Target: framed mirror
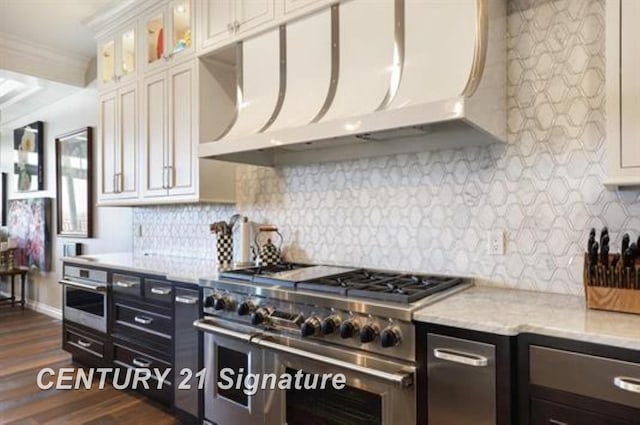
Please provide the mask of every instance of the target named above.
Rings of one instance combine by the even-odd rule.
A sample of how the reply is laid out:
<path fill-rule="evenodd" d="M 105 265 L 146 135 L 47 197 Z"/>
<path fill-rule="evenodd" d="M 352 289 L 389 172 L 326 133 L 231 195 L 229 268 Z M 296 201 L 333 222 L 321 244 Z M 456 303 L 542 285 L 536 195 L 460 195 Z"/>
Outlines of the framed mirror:
<path fill-rule="evenodd" d="M 57 234 L 61 236 L 92 238 L 93 212 L 92 201 L 93 197 L 92 154 L 92 127 L 87 127 L 57 137 L 55 142 L 56 146 L 57 205 Z"/>

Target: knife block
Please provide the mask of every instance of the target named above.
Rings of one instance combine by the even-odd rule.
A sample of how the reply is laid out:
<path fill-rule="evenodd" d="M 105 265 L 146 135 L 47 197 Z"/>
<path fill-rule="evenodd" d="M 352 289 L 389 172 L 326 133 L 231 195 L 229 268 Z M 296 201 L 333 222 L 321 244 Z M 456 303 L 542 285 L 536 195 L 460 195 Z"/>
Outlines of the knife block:
<path fill-rule="evenodd" d="M 584 254 L 584 262 L 583 279 L 587 306 L 591 309 L 640 314 L 640 287 L 636 283 L 636 276 L 640 277 L 640 267 L 637 262 L 632 269 L 632 274 L 633 278 L 630 283 L 625 272 L 623 273 L 624 268 L 620 266 L 615 270 L 618 272 L 605 274 L 602 266 L 598 266 L 593 276 L 590 275 L 588 254 Z M 613 258 L 613 254 L 609 254 L 609 261 L 610 265 Z"/>

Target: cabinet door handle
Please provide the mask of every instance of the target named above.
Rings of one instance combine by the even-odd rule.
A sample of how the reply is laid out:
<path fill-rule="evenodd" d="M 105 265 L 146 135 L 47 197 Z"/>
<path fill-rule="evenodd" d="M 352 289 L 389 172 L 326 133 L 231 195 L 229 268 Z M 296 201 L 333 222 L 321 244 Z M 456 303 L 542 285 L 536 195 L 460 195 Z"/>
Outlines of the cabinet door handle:
<path fill-rule="evenodd" d="M 158 295 L 169 295 L 171 292 L 171 288 L 157 287 L 152 287 L 151 289 L 151 293 Z"/>
<path fill-rule="evenodd" d="M 194 305 L 198 303 L 198 299 L 197 297 L 177 296 L 176 295 L 175 300 L 178 303 L 185 304 Z"/>
<path fill-rule="evenodd" d="M 233 24 L 235 23 L 228 23 L 227 26 L 228 32 L 230 33 L 234 32 L 235 25 Z"/>
<path fill-rule="evenodd" d="M 640 394 L 640 379 L 633 378 L 629 377 L 614 377 L 614 385 L 622 390 L 638 394 Z"/>
<path fill-rule="evenodd" d="M 76 343 L 82 347 L 87 348 L 91 347 L 91 342 L 88 342 L 81 339 L 78 339 Z"/>
<path fill-rule="evenodd" d="M 173 166 L 169 165 L 168 167 L 167 165 L 167 188 L 169 189 L 174 187 L 174 179 Z"/>
<path fill-rule="evenodd" d="M 469 366 L 478 367 L 486 367 L 490 361 L 486 357 L 458 351 L 449 349 L 438 348 L 433 351 L 434 356 L 439 359 L 456 363 L 464 364 Z"/>
<path fill-rule="evenodd" d="M 134 319 L 135 322 L 144 325 L 148 325 L 152 323 L 154 319 L 141 316 L 135 316 Z"/>
<path fill-rule="evenodd" d="M 236 20 L 234 23 L 234 31 L 237 32 L 238 32 L 238 31 L 240 27 L 240 25 L 239 21 Z"/>
<path fill-rule="evenodd" d="M 563 422 L 552 419 L 550 419 L 549 422 L 550 425 L 569 425 L 565 422 Z"/>
<path fill-rule="evenodd" d="M 139 358 L 135 358 L 131 361 L 133 365 L 138 367 L 147 368 L 151 365 L 151 361 L 144 359 Z"/>
<path fill-rule="evenodd" d="M 130 282 L 120 281 L 116 281 L 116 286 L 123 288 L 131 288 L 135 286 L 139 285 L 139 282 Z"/>

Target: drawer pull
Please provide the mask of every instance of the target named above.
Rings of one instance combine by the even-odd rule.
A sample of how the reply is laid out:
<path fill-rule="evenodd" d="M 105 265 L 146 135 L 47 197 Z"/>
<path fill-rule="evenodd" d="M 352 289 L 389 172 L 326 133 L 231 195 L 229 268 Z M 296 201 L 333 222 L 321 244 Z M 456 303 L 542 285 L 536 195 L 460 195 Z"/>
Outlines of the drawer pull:
<path fill-rule="evenodd" d="M 88 342 L 81 339 L 78 339 L 76 343 L 82 347 L 86 348 L 90 348 L 92 344 L 90 343 L 92 342 Z"/>
<path fill-rule="evenodd" d="M 552 419 L 550 419 L 549 422 L 550 425 L 569 425 L 565 422 L 563 422 Z"/>
<path fill-rule="evenodd" d="M 117 281 L 116 284 L 116 286 L 123 288 L 131 288 L 135 286 L 139 285 L 139 282 L 133 282 Z"/>
<path fill-rule="evenodd" d="M 143 359 L 138 358 L 134 358 L 132 361 L 132 363 L 133 365 L 138 367 L 147 368 L 151 365 L 151 361 Z"/>
<path fill-rule="evenodd" d="M 171 288 L 157 287 L 152 287 L 151 289 L 151 293 L 158 295 L 169 295 L 171 292 Z"/>
<path fill-rule="evenodd" d="M 152 323 L 154 319 L 141 316 L 135 316 L 134 319 L 135 322 L 144 325 L 148 325 Z"/>
<path fill-rule="evenodd" d="M 198 303 L 198 299 L 197 297 L 177 296 L 176 295 L 175 300 L 178 303 L 185 304 L 194 305 Z"/>
<path fill-rule="evenodd" d="M 448 349 L 438 348 L 434 349 L 433 353 L 436 358 L 443 360 L 475 367 L 486 367 L 489 362 L 488 358 L 481 356 L 462 352 Z"/>
<path fill-rule="evenodd" d="M 633 378 L 627 377 L 614 377 L 614 385 L 619 388 L 626 391 L 634 393 L 640 394 L 640 379 Z"/>

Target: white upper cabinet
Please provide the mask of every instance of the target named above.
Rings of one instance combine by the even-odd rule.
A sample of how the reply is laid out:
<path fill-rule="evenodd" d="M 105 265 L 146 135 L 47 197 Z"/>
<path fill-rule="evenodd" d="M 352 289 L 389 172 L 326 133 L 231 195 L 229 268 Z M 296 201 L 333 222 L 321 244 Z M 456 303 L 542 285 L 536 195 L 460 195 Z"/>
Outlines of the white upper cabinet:
<path fill-rule="evenodd" d="M 98 85 L 101 90 L 107 90 L 115 88 L 119 84 L 128 82 L 136 77 L 138 65 L 138 50 L 137 23 L 134 21 L 124 26 L 114 33 L 101 39 L 98 43 L 97 65 L 98 69 Z"/>
<path fill-rule="evenodd" d="M 323 7 L 333 3 L 337 3 L 337 0 L 284 0 L 284 14 L 288 15 L 300 13 L 306 13 L 321 7 Z M 376 6 L 375 3 L 371 5 Z"/>
<path fill-rule="evenodd" d="M 607 135 L 608 177 L 604 184 L 611 188 L 618 188 L 626 186 L 640 186 L 640 46 L 637 41 L 640 37 L 640 3 L 636 0 L 609 0 L 607 4 L 607 117 L 608 124 Z"/>
<path fill-rule="evenodd" d="M 99 100 L 98 165 L 98 204 L 117 203 L 138 198 L 138 144 L 139 130 L 138 107 L 138 92 L 137 81 L 129 83 L 121 85 L 118 89 L 103 93 Z"/>
<path fill-rule="evenodd" d="M 274 21 L 276 17 L 276 0 L 199 0 L 198 16 L 200 20 L 198 24 L 199 32 L 198 46 L 200 50 L 211 50 L 226 45 L 243 36 L 249 31 Z"/>
<path fill-rule="evenodd" d="M 190 59 L 160 72 L 146 76 L 143 82 L 143 123 L 142 182 L 143 186 L 141 203 L 193 202 L 198 201 L 225 202 L 233 202 L 235 198 L 235 169 L 233 165 L 208 161 L 200 161 L 197 156 L 198 138 L 198 94 L 197 87 L 198 59 Z"/>
<path fill-rule="evenodd" d="M 142 48 L 143 66 L 146 73 L 161 69 L 193 53 L 193 28 L 194 12 L 190 0 L 175 0 L 146 14 L 141 23 L 141 31 L 143 35 Z"/>

